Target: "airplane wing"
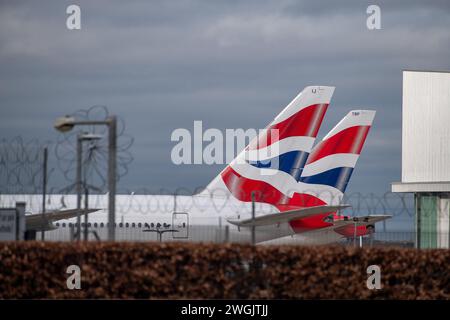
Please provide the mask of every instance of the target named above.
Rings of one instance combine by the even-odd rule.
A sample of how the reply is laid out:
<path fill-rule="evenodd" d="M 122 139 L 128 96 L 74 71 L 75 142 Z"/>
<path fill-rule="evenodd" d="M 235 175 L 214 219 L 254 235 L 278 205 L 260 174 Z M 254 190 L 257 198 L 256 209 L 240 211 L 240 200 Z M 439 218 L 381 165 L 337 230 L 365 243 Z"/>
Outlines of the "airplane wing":
<path fill-rule="evenodd" d="M 51 222 L 65 219 L 69 219 L 77 216 L 79 211 L 81 216 L 86 213 L 91 213 L 97 211 L 101 209 L 89 209 L 87 210 L 83 209 L 77 210 L 79 209 L 70 209 L 68 210 L 62 210 L 52 211 L 44 213 L 40 213 L 28 215 L 25 216 L 26 230 L 42 231 L 55 229 Z"/>
<path fill-rule="evenodd" d="M 317 206 L 298 209 L 287 211 L 271 214 L 255 217 L 253 220 L 252 218 L 242 219 L 230 218 L 226 220 L 232 224 L 241 227 L 252 227 L 272 225 L 281 223 L 286 222 L 297 219 L 304 218 L 318 214 L 332 212 L 350 207 L 349 205 L 324 205 L 322 206 Z"/>

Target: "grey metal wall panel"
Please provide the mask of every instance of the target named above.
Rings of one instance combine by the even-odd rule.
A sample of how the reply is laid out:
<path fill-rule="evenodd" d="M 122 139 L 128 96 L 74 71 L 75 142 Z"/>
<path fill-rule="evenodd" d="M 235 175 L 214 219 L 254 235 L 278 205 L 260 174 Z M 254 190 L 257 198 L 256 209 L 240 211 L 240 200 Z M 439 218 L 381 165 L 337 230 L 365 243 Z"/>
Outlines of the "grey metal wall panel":
<path fill-rule="evenodd" d="M 403 71 L 403 109 L 402 138 L 402 182 L 443 182 L 450 181 L 450 73 L 446 72 Z"/>

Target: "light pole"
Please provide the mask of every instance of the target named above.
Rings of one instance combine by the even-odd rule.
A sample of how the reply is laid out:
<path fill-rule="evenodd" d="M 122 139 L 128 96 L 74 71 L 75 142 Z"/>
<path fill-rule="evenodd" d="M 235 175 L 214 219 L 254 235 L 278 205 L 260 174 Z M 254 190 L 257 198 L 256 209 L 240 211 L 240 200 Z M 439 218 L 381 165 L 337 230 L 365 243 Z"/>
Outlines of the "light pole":
<path fill-rule="evenodd" d="M 81 238 L 81 216 L 80 211 L 81 213 L 82 181 L 82 156 L 83 150 L 82 145 L 83 141 L 93 141 L 101 139 L 103 137 L 100 135 L 85 133 L 79 133 L 77 136 L 77 156 L 76 177 L 76 181 L 77 203 L 77 240 L 79 241 Z M 85 186 L 87 184 L 85 180 L 84 182 Z"/>
<path fill-rule="evenodd" d="M 115 230 L 114 226 L 115 220 L 115 206 L 116 184 L 116 171 L 117 137 L 117 117 L 113 115 L 102 121 L 78 120 L 72 117 L 67 116 L 56 119 L 54 125 L 55 129 L 61 132 L 67 132 L 73 129 L 74 126 L 79 125 L 104 125 L 108 126 L 108 136 L 109 140 L 108 147 L 108 192 L 109 190 L 108 199 L 108 241 L 115 241 Z M 81 206 L 81 201 L 79 205 Z M 80 192 L 81 194 L 81 187 Z M 78 207 L 78 200 L 77 205 Z"/>

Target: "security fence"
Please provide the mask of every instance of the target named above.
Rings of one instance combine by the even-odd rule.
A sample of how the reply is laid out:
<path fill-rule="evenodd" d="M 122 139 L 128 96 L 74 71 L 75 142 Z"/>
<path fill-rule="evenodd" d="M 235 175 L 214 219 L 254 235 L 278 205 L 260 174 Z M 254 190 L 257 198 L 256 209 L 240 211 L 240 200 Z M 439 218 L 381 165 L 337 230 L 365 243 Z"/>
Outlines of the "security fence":
<path fill-rule="evenodd" d="M 238 203 L 227 197 L 200 196 L 137 194 L 117 194 L 116 201 L 116 239 L 120 241 L 185 241 L 222 243 L 229 242 L 252 243 L 250 229 L 234 227 L 226 222 L 227 216 L 234 215 L 251 218 L 251 203 Z M 343 245 L 362 246 L 394 245 L 406 247 L 414 246 L 416 237 L 413 220 L 414 215 L 413 198 L 409 195 L 388 193 L 377 197 L 373 194 L 365 195 L 358 193 L 350 194 L 342 201 L 352 206 L 339 213 L 343 215 L 355 216 L 372 215 L 391 215 L 392 219 L 378 223 L 374 234 L 360 238 L 347 240 L 336 236 L 334 232 L 316 234 L 312 232 L 289 238 L 282 229 L 278 236 L 275 229 L 270 231 L 271 235 L 258 240 L 263 243 L 315 244 L 337 242 Z M 107 241 L 107 195 L 89 195 L 89 208 L 98 208 L 98 212 L 89 214 L 86 221 L 82 215 L 81 238 L 93 241 Z M 45 239 L 51 241 L 71 241 L 78 230 L 75 222 L 76 218 L 54 222 L 55 230 L 45 231 Z M 26 202 L 28 214 L 40 212 L 42 196 L 34 194 L 0 195 L 0 207 L 12 207 L 18 201 Z M 55 211 L 76 208 L 76 196 L 72 194 L 52 194 L 47 196 L 47 211 Z M 270 213 L 271 208 L 263 203 L 256 203 L 255 208 L 257 215 Z M 174 221 L 175 214 L 184 219 L 185 227 L 180 229 Z M 445 235 L 435 235 L 429 238 L 445 238 Z M 265 241 L 269 238 L 280 238 L 275 241 Z M 38 232 L 37 239 L 41 238 Z M 322 239 L 317 243 L 318 238 Z"/>
<path fill-rule="evenodd" d="M 208 225 L 199 225 L 189 226 L 189 230 L 185 234 L 180 234 L 180 230 L 174 229 L 170 226 L 162 226 L 159 228 L 151 228 L 150 224 L 136 223 L 119 223 L 116 227 L 116 240 L 130 242 L 192 242 L 215 243 L 246 243 L 251 244 L 251 234 L 247 232 L 240 232 L 233 230 L 228 226 Z M 405 247 L 414 247 L 416 236 L 415 231 L 376 231 L 374 234 L 361 237 L 351 238 L 336 238 L 336 235 L 330 234 L 305 233 L 294 236 L 287 236 L 269 241 L 261 242 L 261 244 L 276 245 L 282 244 L 305 245 L 327 244 L 334 243 L 345 246 L 370 247 L 384 247 L 388 246 Z M 56 223 L 57 229 L 46 232 L 46 241 L 73 241 L 76 230 L 76 223 Z M 88 241 L 106 241 L 108 232 L 106 223 L 88 223 L 87 234 Z M 85 227 L 84 222 L 82 225 L 82 233 L 84 233 Z M 434 234 L 429 236 L 440 237 L 441 235 Z"/>
<path fill-rule="evenodd" d="M 118 240 L 131 241 L 198 241 L 219 243 L 228 242 L 251 242 L 248 232 L 235 232 L 225 221 L 227 216 L 251 217 L 252 211 L 251 202 L 235 201 L 234 197 L 224 190 L 204 190 L 204 185 L 197 188 L 179 188 L 175 190 L 140 188 L 130 190 L 119 187 L 116 199 L 116 234 Z M 19 137 L 9 140 L 0 140 L 0 207 L 14 207 L 17 201 L 25 201 L 27 213 L 40 213 L 44 207 L 47 212 L 76 208 L 76 197 L 74 190 L 75 132 L 68 135 L 60 135 L 55 142 L 34 140 L 26 141 Z M 388 215 L 393 217 L 377 224 L 375 234 L 361 239 L 339 240 L 343 245 L 392 245 L 411 246 L 418 238 L 415 232 L 415 212 L 413 195 L 387 192 L 378 194 L 372 193 L 348 192 L 344 195 L 327 191 L 310 190 L 303 188 L 301 192 L 312 196 L 311 199 L 320 199 L 323 203 L 348 204 L 349 208 L 338 213 L 352 217 L 371 215 Z M 105 163 L 100 160 L 105 157 L 105 140 L 98 140 L 89 145 L 83 159 L 83 165 L 86 169 L 85 176 L 92 179 L 85 184 L 90 193 L 87 198 L 83 195 L 82 204 L 100 211 L 88 216 L 88 239 L 93 240 L 106 240 L 108 200 L 104 186 Z M 121 122 L 119 132 L 118 179 L 126 174 L 128 166 L 133 159 L 129 150 L 134 139 L 124 134 L 125 125 Z M 55 222 L 55 230 L 45 232 L 46 240 L 63 241 L 72 239 L 77 230 L 73 230 L 74 219 Z M 203 216 L 204 221 L 200 224 L 188 223 L 189 237 L 179 236 L 187 231 L 173 231 L 173 212 L 186 213 L 191 217 L 193 212 Z M 421 230 L 419 241 L 426 247 L 428 241 L 432 247 L 448 244 L 448 234 L 442 233 L 443 229 L 426 227 Z M 275 196 L 266 191 L 254 190 L 252 195 L 241 195 L 245 198 L 253 197 L 258 200 L 255 205 L 255 214 L 260 215 L 274 212 L 269 200 Z M 438 215 L 432 210 L 426 210 L 426 206 L 422 206 L 421 218 L 422 224 L 435 221 L 448 221 L 450 202 L 445 202 L 444 206 L 440 205 Z M 96 107 L 86 110 L 81 110 L 76 114 L 78 118 L 89 119 L 105 118 L 108 114 L 104 107 Z M 300 237 L 290 238 L 280 234 L 279 241 L 283 243 L 308 243 L 308 237 Z M 48 149 L 47 179 L 44 179 L 45 149 Z M 293 194 L 299 190 L 285 190 L 287 194 Z M 307 201 L 296 205 L 312 205 Z M 45 184 L 47 184 L 44 201 Z M 327 234 L 320 237 L 327 238 Z"/>

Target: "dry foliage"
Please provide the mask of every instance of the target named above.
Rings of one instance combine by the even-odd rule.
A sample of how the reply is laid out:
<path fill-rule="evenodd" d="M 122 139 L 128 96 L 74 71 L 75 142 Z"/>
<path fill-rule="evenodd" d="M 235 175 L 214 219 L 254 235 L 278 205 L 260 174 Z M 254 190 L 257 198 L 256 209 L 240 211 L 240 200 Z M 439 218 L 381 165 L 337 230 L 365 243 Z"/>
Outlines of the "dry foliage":
<path fill-rule="evenodd" d="M 19 242 L 0 244 L 0 298 L 112 298 L 177 299 L 181 298 L 234 299 L 401 299 L 450 299 L 450 250 L 421 250 L 398 248 L 368 248 L 358 249 L 336 246 L 321 247 L 283 246 L 257 246 L 229 244 L 157 243 L 77 243 Z M 369 290 L 366 286 L 367 275 L 366 268 L 373 264 L 381 266 L 382 290 Z M 68 265 L 79 265 L 81 269 L 81 290 L 69 290 L 66 285 Z"/>

